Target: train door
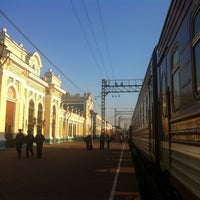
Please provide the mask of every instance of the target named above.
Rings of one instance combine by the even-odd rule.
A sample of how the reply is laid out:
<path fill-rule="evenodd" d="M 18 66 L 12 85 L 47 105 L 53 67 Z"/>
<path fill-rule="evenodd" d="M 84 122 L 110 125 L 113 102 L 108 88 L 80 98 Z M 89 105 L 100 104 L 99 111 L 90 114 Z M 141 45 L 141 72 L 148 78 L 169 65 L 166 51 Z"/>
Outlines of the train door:
<path fill-rule="evenodd" d="M 160 81 L 161 85 L 160 90 L 160 118 L 161 126 L 159 131 L 160 133 L 160 164 L 161 168 L 165 169 L 169 169 L 169 94 L 167 80 L 167 65 L 166 58 L 160 68 L 161 72 L 160 73 Z"/>
<path fill-rule="evenodd" d="M 152 117 L 153 113 L 153 101 L 152 86 L 152 76 L 150 80 L 149 79 L 148 90 L 149 94 L 148 95 L 148 119 L 149 135 L 149 150 L 152 156 L 153 158 L 154 156 L 152 155 L 155 155 L 155 138 L 153 134 L 153 126 L 152 121 L 153 115 Z"/>

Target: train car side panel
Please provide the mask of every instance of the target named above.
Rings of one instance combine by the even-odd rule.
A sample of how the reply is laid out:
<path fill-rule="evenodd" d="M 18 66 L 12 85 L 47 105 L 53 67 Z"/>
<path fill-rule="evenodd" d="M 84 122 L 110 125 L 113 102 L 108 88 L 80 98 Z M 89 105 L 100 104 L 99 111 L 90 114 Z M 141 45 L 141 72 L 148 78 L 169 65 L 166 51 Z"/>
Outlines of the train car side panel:
<path fill-rule="evenodd" d="M 153 52 L 138 99 L 132 119 L 132 126 L 133 142 L 139 150 L 147 159 L 152 161 L 156 168 L 169 174 L 171 183 L 181 195 L 185 199 L 200 199 L 200 0 L 172 0 L 158 43 Z"/>
<path fill-rule="evenodd" d="M 153 114 L 153 102 L 152 97 L 153 99 L 152 86 L 153 88 L 152 81 L 152 70 L 151 61 L 147 70 L 145 78 L 143 82 L 143 85 L 138 98 L 132 119 L 132 138 L 133 142 L 135 145 L 144 155 L 149 161 L 154 160 L 155 160 L 155 135 L 152 129 L 153 129 L 153 120 L 152 122 Z"/>
<path fill-rule="evenodd" d="M 162 129 L 163 134 L 165 130 L 169 129 L 170 147 L 169 156 L 170 154 L 170 162 L 168 168 L 171 178 L 173 184 L 179 191 L 185 199 L 189 198 L 194 199 L 200 198 L 200 170 L 199 166 L 200 160 L 200 127 L 200 104 L 198 96 L 198 85 L 195 90 L 194 90 L 197 77 L 196 72 L 193 68 L 195 62 L 199 63 L 200 52 L 200 48 L 198 48 L 199 43 L 200 27 L 199 1 L 173 1 L 171 8 L 173 8 L 169 13 L 162 36 L 158 45 L 158 49 L 162 50 L 167 48 L 167 56 L 163 56 L 167 58 L 167 84 L 169 88 L 169 125 L 162 123 Z M 165 102 L 163 97 L 161 94 L 159 98 L 163 99 L 161 110 L 165 110 Z M 198 27 L 195 36 L 193 36 L 194 24 Z M 162 66 L 160 66 L 160 79 L 162 79 L 163 71 Z M 192 56 L 194 52 L 196 56 L 192 61 Z M 164 151 L 164 145 L 162 145 L 161 150 Z M 161 162 L 165 162 L 165 160 L 161 157 Z M 157 61 L 162 63 L 162 58 Z M 198 22 L 194 20 L 198 17 Z M 173 27 L 170 32 L 169 27 Z M 162 113 L 162 122 L 164 118 Z M 199 66 L 198 69 L 200 68 L 200 64 L 196 64 Z"/>

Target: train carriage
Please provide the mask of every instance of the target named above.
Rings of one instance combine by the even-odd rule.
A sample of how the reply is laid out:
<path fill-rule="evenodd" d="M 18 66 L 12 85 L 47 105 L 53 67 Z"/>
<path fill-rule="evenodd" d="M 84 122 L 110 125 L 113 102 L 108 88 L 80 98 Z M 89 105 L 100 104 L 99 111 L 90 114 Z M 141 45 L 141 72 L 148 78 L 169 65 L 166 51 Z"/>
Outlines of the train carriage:
<path fill-rule="evenodd" d="M 184 199 L 200 199 L 200 0 L 173 0 L 171 4 L 158 43 L 153 52 L 145 77 L 143 85 L 135 109 L 132 119 L 132 124 L 133 142 L 138 149 L 142 152 L 145 157 L 158 167 L 161 171 L 165 171 L 169 174 L 171 182 Z"/>

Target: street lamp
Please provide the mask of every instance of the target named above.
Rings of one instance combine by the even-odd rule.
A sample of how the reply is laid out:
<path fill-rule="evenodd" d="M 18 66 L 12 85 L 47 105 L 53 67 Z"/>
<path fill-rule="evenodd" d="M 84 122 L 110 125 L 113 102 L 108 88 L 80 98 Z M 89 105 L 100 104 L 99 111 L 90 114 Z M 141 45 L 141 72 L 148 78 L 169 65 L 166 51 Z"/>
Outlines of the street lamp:
<path fill-rule="evenodd" d="M 90 110 L 91 120 L 91 139 L 93 144 L 93 130 L 94 132 L 93 125 L 93 117 L 94 111 L 92 110 Z"/>

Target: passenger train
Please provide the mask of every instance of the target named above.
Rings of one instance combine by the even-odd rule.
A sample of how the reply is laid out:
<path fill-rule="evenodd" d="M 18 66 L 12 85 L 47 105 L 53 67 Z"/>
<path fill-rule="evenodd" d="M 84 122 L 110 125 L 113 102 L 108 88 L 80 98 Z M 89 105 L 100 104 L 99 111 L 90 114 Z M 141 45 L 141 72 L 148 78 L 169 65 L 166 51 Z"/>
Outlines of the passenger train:
<path fill-rule="evenodd" d="M 168 175 L 170 182 L 180 195 L 182 199 L 189 199 L 191 200 L 200 199 L 200 0 L 172 0 L 157 44 L 153 51 L 144 79 L 142 87 L 133 113 L 131 127 L 131 140 L 138 151 L 142 154 L 146 161 L 162 172 Z"/>

